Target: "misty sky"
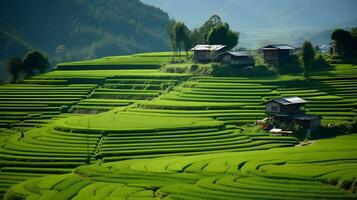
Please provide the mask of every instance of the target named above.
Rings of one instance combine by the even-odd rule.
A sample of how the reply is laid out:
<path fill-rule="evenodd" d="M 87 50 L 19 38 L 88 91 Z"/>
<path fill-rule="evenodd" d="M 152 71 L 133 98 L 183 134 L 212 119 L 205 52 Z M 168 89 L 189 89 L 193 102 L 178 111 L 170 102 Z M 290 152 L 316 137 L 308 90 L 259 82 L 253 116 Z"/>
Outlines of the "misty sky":
<path fill-rule="evenodd" d="M 225 21 L 229 22 L 234 29 L 260 28 L 275 27 L 295 27 L 299 26 L 322 27 L 331 27 L 337 24 L 357 19 L 357 0 L 179 0 L 141 0 L 142 2 L 157 6 L 169 13 L 169 15 L 177 20 L 185 22 L 190 27 L 198 27 L 212 15 L 217 14 L 221 16 Z"/>

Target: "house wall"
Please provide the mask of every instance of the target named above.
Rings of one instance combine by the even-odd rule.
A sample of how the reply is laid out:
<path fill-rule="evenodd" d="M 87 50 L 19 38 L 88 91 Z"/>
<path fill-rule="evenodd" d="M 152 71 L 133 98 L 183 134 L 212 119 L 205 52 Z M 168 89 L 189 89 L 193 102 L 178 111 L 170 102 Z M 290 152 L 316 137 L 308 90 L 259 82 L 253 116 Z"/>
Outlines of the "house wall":
<path fill-rule="evenodd" d="M 253 60 L 251 57 L 237 57 L 233 59 L 232 58 L 231 64 L 234 65 L 249 66 L 254 66 L 255 64 L 254 58 Z"/>
<path fill-rule="evenodd" d="M 291 51 L 289 50 L 271 49 L 265 49 L 267 50 L 263 50 L 263 57 L 266 63 L 271 65 L 278 66 L 284 64 L 286 64 L 290 62 Z"/>
<path fill-rule="evenodd" d="M 280 104 L 279 104 L 275 102 L 270 102 L 266 104 L 265 103 L 266 113 L 279 113 L 280 111 Z"/>
<path fill-rule="evenodd" d="M 281 105 L 273 101 L 266 104 L 265 105 L 266 109 L 266 113 L 273 114 L 293 115 L 300 114 L 304 114 L 305 112 L 305 106 L 304 104 L 300 104 L 288 105 L 287 106 Z"/>
<path fill-rule="evenodd" d="M 320 127 L 321 125 L 321 119 L 315 119 L 311 121 L 310 127 L 312 131 L 313 131 Z"/>
<path fill-rule="evenodd" d="M 211 53 L 210 51 L 194 51 L 194 55 L 193 56 L 195 61 L 198 62 L 210 62 L 212 60 Z"/>
<path fill-rule="evenodd" d="M 235 57 L 231 55 L 228 54 L 226 55 L 221 56 L 217 59 L 219 59 L 221 63 L 226 64 L 234 65 L 245 66 L 254 66 L 255 64 L 255 60 L 250 57 L 245 56 Z"/>
<path fill-rule="evenodd" d="M 220 61 L 220 62 L 225 63 L 226 63 L 230 64 L 232 60 L 232 59 L 231 55 L 227 54 L 226 55 L 219 57 Z"/>
<path fill-rule="evenodd" d="M 266 50 L 263 50 L 263 55 L 264 61 L 268 64 L 276 66 L 280 65 L 279 64 L 279 54 L 278 49 L 270 49 Z"/>
<path fill-rule="evenodd" d="M 304 114 L 305 106 L 302 104 L 296 104 L 292 105 L 282 106 L 280 108 L 280 112 L 286 114 Z"/>
<path fill-rule="evenodd" d="M 279 64 L 288 64 L 290 62 L 291 52 L 290 50 L 279 50 Z"/>

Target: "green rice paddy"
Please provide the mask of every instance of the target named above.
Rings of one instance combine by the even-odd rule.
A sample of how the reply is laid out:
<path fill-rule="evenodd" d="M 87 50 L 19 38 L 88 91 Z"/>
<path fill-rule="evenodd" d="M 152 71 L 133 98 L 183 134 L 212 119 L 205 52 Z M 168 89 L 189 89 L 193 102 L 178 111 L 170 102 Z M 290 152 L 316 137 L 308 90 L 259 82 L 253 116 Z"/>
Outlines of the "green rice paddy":
<path fill-rule="evenodd" d="M 171 60 L 170 52 L 142 54 L 122 57 L 111 57 L 95 60 L 60 64 L 56 70 L 29 78 L 21 83 L 0 86 L 0 194 L 8 199 L 183 199 L 356 199 L 356 173 L 357 147 L 355 134 L 317 141 L 307 146 L 298 146 L 297 138 L 272 136 L 253 127 L 254 122 L 265 117 L 263 104 L 268 99 L 292 96 L 300 96 L 307 100 L 307 113 L 321 115 L 324 124 L 355 120 L 357 109 L 357 66 L 337 64 L 333 70 L 314 73 L 308 83 L 298 76 L 290 75 L 275 77 L 211 77 L 160 72 L 158 66 Z"/>

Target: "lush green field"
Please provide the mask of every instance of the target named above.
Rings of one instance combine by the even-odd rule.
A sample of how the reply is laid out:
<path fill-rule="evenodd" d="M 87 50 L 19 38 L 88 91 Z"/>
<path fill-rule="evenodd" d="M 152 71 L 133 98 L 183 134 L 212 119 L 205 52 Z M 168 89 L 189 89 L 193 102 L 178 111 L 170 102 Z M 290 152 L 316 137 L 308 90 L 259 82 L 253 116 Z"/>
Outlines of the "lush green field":
<path fill-rule="evenodd" d="M 118 56 L 106 57 L 98 59 L 85 61 L 74 62 L 70 62 L 59 64 L 57 67 L 58 70 L 101 70 L 106 69 L 104 70 L 117 69 L 158 69 L 163 64 L 167 63 L 171 61 L 173 57 L 173 52 L 154 52 L 152 53 L 146 53 L 136 54 L 125 56 Z M 182 51 L 182 59 L 185 59 L 186 54 Z"/>
<path fill-rule="evenodd" d="M 171 52 L 140 54 L 121 57 L 112 57 L 95 60 L 60 64 L 57 70 L 29 78 L 18 84 L 0 85 L 0 194 L 4 194 L 9 187 L 29 179 L 8 191 L 8 198 L 24 195 L 30 199 L 49 198 L 101 199 L 118 197 L 133 199 L 160 198 L 173 199 L 223 199 L 249 198 L 260 199 L 355 198 L 355 174 L 354 167 L 356 151 L 355 136 L 348 136 L 329 140 L 318 141 L 306 147 L 292 147 L 298 144 L 297 138 L 272 136 L 253 126 L 254 120 L 265 118 L 263 102 L 272 98 L 299 96 L 309 101 L 307 108 L 308 113 L 322 115 L 324 124 L 351 121 L 356 118 L 357 106 L 357 66 L 341 64 L 327 71 L 314 72 L 308 82 L 295 75 L 268 77 L 215 77 L 161 72 L 158 66 L 171 60 Z M 75 173 L 69 173 L 76 167 Z M 46 176 L 39 179 L 32 178 Z"/>
<path fill-rule="evenodd" d="M 78 167 L 72 174 L 49 176 L 24 182 L 10 189 L 6 195 L 5 199 L 26 197 L 30 199 L 61 199 L 65 198 L 82 199 L 205 199 L 336 199 L 357 199 L 356 190 L 357 162 L 357 134 L 318 141 L 313 145 L 302 147 L 294 147 L 261 151 L 219 153 L 194 156 L 179 156 L 150 159 L 142 159 L 91 165 Z"/>

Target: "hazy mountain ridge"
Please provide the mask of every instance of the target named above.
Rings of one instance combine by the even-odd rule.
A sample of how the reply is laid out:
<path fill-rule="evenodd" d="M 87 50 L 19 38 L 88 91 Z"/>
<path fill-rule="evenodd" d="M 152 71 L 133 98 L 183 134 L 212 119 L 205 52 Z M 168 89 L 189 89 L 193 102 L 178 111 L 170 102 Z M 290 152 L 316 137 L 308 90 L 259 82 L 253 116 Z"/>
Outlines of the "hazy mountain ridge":
<path fill-rule="evenodd" d="M 284 43 L 289 43 L 293 45 L 301 45 L 305 39 L 310 39 L 317 32 L 338 28 L 357 26 L 357 13 L 354 11 L 357 6 L 357 1 L 353 0 L 342 0 L 338 1 L 334 0 L 268 0 L 251 0 L 247 1 L 243 0 L 206 0 L 203 7 L 202 0 L 183 0 L 179 1 L 171 0 L 141 0 L 144 2 L 153 5 L 158 6 L 169 13 L 173 17 L 177 20 L 185 22 L 189 27 L 194 28 L 198 27 L 213 14 L 218 14 L 231 25 L 232 29 L 241 33 L 240 43 L 240 47 L 258 48 L 263 44 L 271 42 Z M 317 42 L 328 41 L 330 37 L 325 37 Z M 326 36 L 325 33 L 320 36 Z M 185 10 L 185 12 L 180 11 Z"/>
<path fill-rule="evenodd" d="M 23 1 L 4 0 L 0 2 L 0 27 L 3 31 L 1 35 L 5 35 L 4 31 L 11 30 L 17 33 L 16 37 L 7 37 L 5 42 L 1 40 L 0 46 L 4 46 L 7 43 L 15 43 L 14 38 L 21 38 L 26 42 L 30 41 L 31 45 L 51 56 L 56 61 L 88 59 L 111 55 L 129 54 L 137 52 L 167 50 L 168 46 L 167 38 L 165 30 L 169 20 L 168 14 L 153 6 L 146 5 L 137 0 L 110 0 L 106 1 L 94 0 L 72 0 L 50 1 L 43 0 Z M 5 58 L 9 55 L 1 53 L 0 60 Z M 17 51 L 16 55 L 12 51 L 11 54 L 20 56 L 21 52 Z"/>
<path fill-rule="evenodd" d="M 357 6 L 357 1 L 351 0 L 342 0 L 338 1 L 334 0 L 272 0 L 268 1 L 262 0 L 224 0 L 223 4 L 221 0 L 206 0 L 203 7 L 201 0 L 183 0 L 179 1 L 171 0 L 141 0 L 144 2 L 153 5 L 158 6 L 169 13 L 170 15 L 179 20 L 182 20 L 190 26 L 196 26 L 203 22 L 210 15 L 215 14 L 219 14 L 230 23 L 238 25 L 234 27 L 238 29 L 255 28 L 289 27 L 304 26 L 324 27 L 357 18 L 357 13 L 354 11 Z M 182 7 L 186 7 L 185 12 L 180 12 Z M 197 15 L 193 19 L 192 15 Z"/>

